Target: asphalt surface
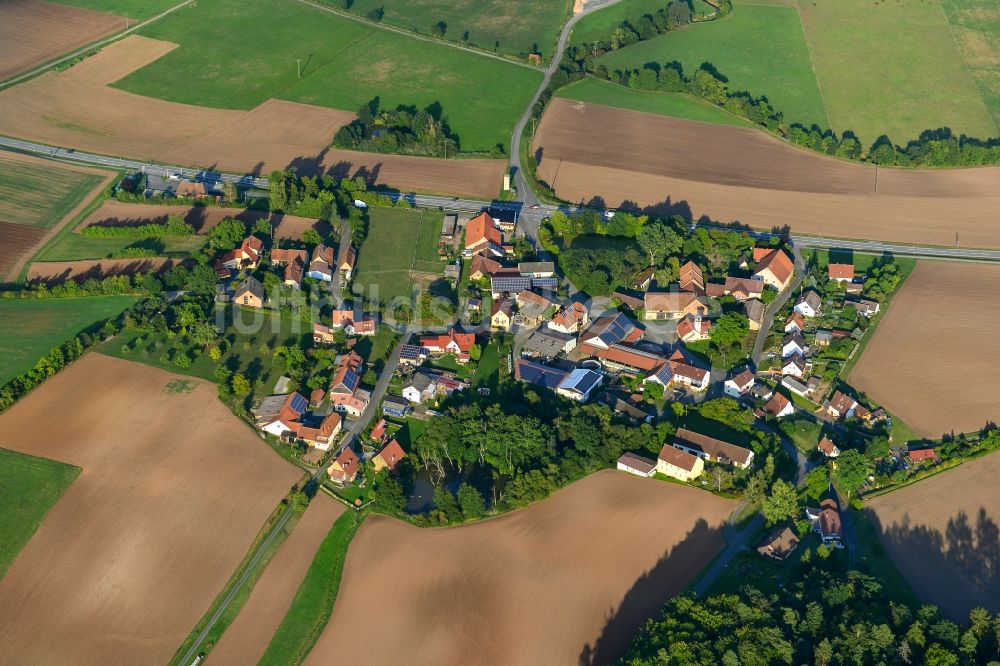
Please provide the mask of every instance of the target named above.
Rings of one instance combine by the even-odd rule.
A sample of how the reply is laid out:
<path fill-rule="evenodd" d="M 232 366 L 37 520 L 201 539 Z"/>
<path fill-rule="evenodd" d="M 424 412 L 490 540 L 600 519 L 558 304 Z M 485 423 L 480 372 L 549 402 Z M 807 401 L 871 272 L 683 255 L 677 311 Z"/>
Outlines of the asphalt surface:
<path fill-rule="evenodd" d="M 793 246 L 792 250 L 795 269 L 794 278 L 789 287 L 780 293 L 772 303 L 767 306 L 764 317 L 756 336 L 751 356 L 751 360 L 755 369 L 759 367 L 763 356 L 763 348 L 772 327 L 775 316 L 779 313 L 791 296 L 797 291 L 805 276 L 805 264 L 798 246 Z"/>

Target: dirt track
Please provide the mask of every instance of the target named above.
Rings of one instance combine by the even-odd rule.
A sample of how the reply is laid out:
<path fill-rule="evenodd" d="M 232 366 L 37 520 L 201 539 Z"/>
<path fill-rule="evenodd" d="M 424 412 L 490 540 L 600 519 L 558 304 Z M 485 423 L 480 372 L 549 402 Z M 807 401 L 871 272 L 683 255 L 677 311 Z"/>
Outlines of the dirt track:
<path fill-rule="evenodd" d="M 154 160 L 170 164 L 211 167 L 226 171 L 264 174 L 293 165 L 302 176 L 329 172 L 338 177 L 363 175 L 371 181 L 405 190 L 452 193 L 475 197 L 495 197 L 507 164 L 501 160 L 449 160 L 333 150 L 329 146 L 337 129 L 354 118 L 354 113 L 272 99 L 249 111 L 213 109 L 144 97 L 109 87 L 116 80 L 171 51 L 177 45 L 134 35 L 103 48 L 100 53 L 61 73 L 50 72 L 0 93 L 0 112 L 7 134 L 52 145 L 67 146 L 98 153 Z"/>
<path fill-rule="evenodd" d="M 867 509 L 875 514 L 882 527 L 880 537 L 893 560 L 922 600 L 940 606 L 945 615 L 956 621 L 967 621 L 969 609 L 981 605 L 992 613 L 1000 612 L 1000 542 L 997 537 L 1000 518 L 1000 453 L 994 452 L 986 457 L 968 462 L 956 468 L 866 502 Z"/>
<path fill-rule="evenodd" d="M 318 547 L 329 531 L 333 523 L 345 510 L 345 506 L 320 491 L 286 541 L 271 561 L 239 614 L 210 653 L 208 662 L 213 665 L 232 664 L 236 666 L 257 663 L 265 651 L 275 631 L 283 619 L 312 561 Z"/>
<path fill-rule="evenodd" d="M 221 590 L 245 554 L 264 521 L 301 473 L 274 453 L 217 400 L 213 384 L 193 379 L 193 392 L 168 394 L 163 389 L 176 376 L 138 364 L 91 353 L 51 379 L 0 417 L 0 446 L 78 465 L 84 471 L 59 500 L 0 583 L 0 664 L 165 664 Z"/>
<path fill-rule="evenodd" d="M 0 5 L 0 82 L 50 60 L 61 54 L 86 45 L 125 27 L 123 19 L 112 14 L 37 0 L 4 0 Z"/>
<path fill-rule="evenodd" d="M 1000 265 L 926 261 L 921 262 L 896 296 L 849 378 L 852 385 L 865 392 L 925 437 L 938 438 L 947 433 L 977 431 L 987 423 L 1000 420 L 1000 356 L 993 352 L 1000 327 L 1000 315 L 994 295 L 1000 291 Z"/>
<path fill-rule="evenodd" d="M 423 529 L 381 516 L 369 516 L 351 544 L 332 617 L 306 663 L 433 664 L 437 666 L 489 664 L 576 664 L 582 655 L 592 656 L 595 663 L 607 663 L 620 656 L 640 624 L 696 575 L 724 545 L 718 528 L 735 504 L 696 490 L 606 469 L 572 485 L 548 499 L 508 515 L 473 525 L 442 529 Z"/>
<path fill-rule="evenodd" d="M 563 199 L 588 202 L 599 196 L 610 208 L 629 203 L 663 212 L 681 212 L 722 222 L 738 221 L 761 229 L 788 226 L 795 232 L 846 238 L 942 245 L 960 244 L 966 247 L 1000 247 L 1000 167 L 929 171 L 879 169 L 876 189 L 876 168 L 821 156 L 789 145 L 761 131 L 689 121 L 554 98 L 537 132 L 534 149 L 541 152 L 539 174 Z"/>
<path fill-rule="evenodd" d="M 177 263 L 174 259 L 161 257 L 143 258 L 105 259 L 50 262 L 35 262 L 30 265 L 27 274 L 27 281 L 31 283 L 42 282 L 53 284 L 64 282 L 69 279 L 80 280 L 90 278 L 100 279 L 110 276 L 139 274 L 165 271 Z"/>

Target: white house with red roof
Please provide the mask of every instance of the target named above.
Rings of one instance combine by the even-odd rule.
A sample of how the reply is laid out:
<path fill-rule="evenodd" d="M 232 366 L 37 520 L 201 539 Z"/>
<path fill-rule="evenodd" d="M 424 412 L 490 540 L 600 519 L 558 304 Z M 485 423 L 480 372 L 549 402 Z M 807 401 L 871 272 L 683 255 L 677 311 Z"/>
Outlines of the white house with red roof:
<path fill-rule="evenodd" d="M 455 329 L 451 329 L 447 333 L 435 336 L 420 336 L 419 345 L 424 352 L 429 355 L 442 355 L 450 353 L 455 355 L 458 360 L 463 363 L 469 360 L 469 351 L 475 343 L 475 334 L 459 332 Z"/>
<path fill-rule="evenodd" d="M 504 252 L 502 248 L 502 232 L 496 226 L 494 220 L 486 211 L 467 222 L 465 233 L 465 245 L 464 254 L 469 256 L 481 253 L 496 256 L 503 256 Z"/>
<path fill-rule="evenodd" d="M 757 263 L 757 268 L 753 276 L 762 280 L 768 285 L 781 292 L 790 284 L 794 271 L 794 264 L 787 254 L 780 248 L 754 248 L 754 259 Z"/>

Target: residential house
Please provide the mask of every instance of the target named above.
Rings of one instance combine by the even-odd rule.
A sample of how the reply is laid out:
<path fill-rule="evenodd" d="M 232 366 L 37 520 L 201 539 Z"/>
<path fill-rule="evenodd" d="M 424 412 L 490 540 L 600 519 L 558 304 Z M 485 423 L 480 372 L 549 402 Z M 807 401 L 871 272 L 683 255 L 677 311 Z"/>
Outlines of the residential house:
<path fill-rule="evenodd" d="M 465 246 L 464 253 L 469 256 L 481 253 L 499 257 L 503 256 L 501 231 L 496 227 L 493 219 L 489 213 L 483 212 L 467 223 L 465 233 Z"/>
<path fill-rule="evenodd" d="M 650 267 L 643 270 L 633 278 L 630 288 L 641 291 L 645 291 L 649 289 L 652 283 L 656 270 L 654 267 Z"/>
<path fill-rule="evenodd" d="M 569 373 L 563 370 L 537 362 L 518 357 L 514 362 L 514 375 L 515 379 L 540 386 L 554 391 L 567 377 Z"/>
<path fill-rule="evenodd" d="M 406 457 L 406 453 L 396 439 L 393 439 L 386 445 L 371 459 L 376 473 L 384 469 L 388 469 L 392 473 L 401 461 Z"/>
<path fill-rule="evenodd" d="M 793 312 L 786 320 L 784 327 L 784 333 L 801 333 L 805 327 L 805 321 L 802 315 L 797 312 Z"/>
<path fill-rule="evenodd" d="M 749 328 L 752 332 L 760 329 L 765 317 L 766 307 L 762 301 L 755 298 L 752 298 L 744 302 L 744 310 L 748 320 Z"/>
<path fill-rule="evenodd" d="M 725 394 L 737 399 L 744 397 L 752 390 L 755 384 L 755 374 L 749 369 L 744 369 L 743 371 L 727 379 L 724 383 L 723 390 Z"/>
<path fill-rule="evenodd" d="M 709 461 L 733 465 L 742 469 L 748 468 L 752 463 L 754 455 L 753 451 L 727 442 L 682 428 L 677 431 L 674 438 L 673 446 L 681 450 Z"/>
<path fill-rule="evenodd" d="M 618 395 L 609 391 L 602 391 L 597 398 L 598 402 L 607 406 L 618 416 L 626 416 L 632 423 L 636 424 L 644 422 L 649 424 L 653 419 L 653 414 L 648 411 L 651 407 L 647 405 L 647 409 L 639 408 L 639 402 L 631 397 L 627 399 L 624 399 Z"/>
<path fill-rule="evenodd" d="M 813 318 L 820 314 L 822 307 L 822 300 L 818 293 L 812 290 L 807 290 L 801 294 L 794 305 L 793 310 L 805 318 Z"/>
<path fill-rule="evenodd" d="M 628 473 L 647 478 L 652 477 L 656 471 L 657 463 L 653 461 L 633 453 L 625 453 L 617 460 L 617 469 Z"/>
<path fill-rule="evenodd" d="M 852 307 L 861 315 L 869 318 L 880 312 L 880 304 L 876 301 L 862 298 L 857 300 L 851 299 L 845 300 L 845 305 Z"/>
<path fill-rule="evenodd" d="M 491 328 L 499 330 L 507 331 L 511 328 L 513 321 L 513 311 L 514 301 L 508 298 L 504 298 L 493 302 L 491 306 Z"/>
<path fill-rule="evenodd" d="M 330 390 L 332 394 L 353 394 L 359 385 L 364 368 L 364 362 L 361 356 L 353 351 L 336 357 L 336 366 L 332 380 Z"/>
<path fill-rule="evenodd" d="M 754 248 L 754 259 L 757 263 L 757 268 L 754 275 L 762 280 L 768 285 L 779 291 L 783 291 L 790 284 L 794 270 L 794 265 L 791 259 L 782 249 Z"/>
<path fill-rule="evenodd" d="M 709 320 L 703 319 L 701 315 L 687 315 L 678 321 L 676 327 L 676 334 L 681 341 L 687 343 L 701 341 L 709 339 L 709 332 L 712 324 Z"/>
<path fill-rule="evenodd" d="M 807 373 L 809 365 L 803 357 L 797 354 L 795 354 L 782 360 L 781 373 L 785 375 L 798 378 L 802 378 Z"/>
<path fill-rule="evenodd" d="M 414 373 L 404 385 L 402 391 L 402 396 L 412 403 L 421 403 L 433 397 L 437 390 L 436 378 L 430 374 L 418 371 Z"/>
<path fill-rule="evenodd" d="M 833 338 L 833 332 L 829 329 L 817 329 L 815 336 L 815 341 L 816 345 L 822 347 L 829 346 Z"/>
<path fill-rule="evenodd" d="M 520 272 L 513 269 L 503 267 L 501 263 L 482 254 L 478 254 L 472 257 L 470 268 L 470 279 L 477 280 L 499 274 L 502 272 L 508 275 L 514 275 L 521 276 Z"/>
<path fill-rule="evenodd" d="M 854 416 L 859 404 L 855 399 L 839 390 L 838 389 L 824 405 L 826 412 L 831 416 L 838 419 L 848 419 Z"/>
<path fill-rule="evenodd" d="M 579 402 L 584 402 L 588 400 L 593 390 L 600 386 L 602 379 L 602 375 L 592 370 L 584 368 L 577 368 L 568 374 L 556 387 L 556 393 L 572 400 Z"/>
<path fill-rule="evenodd" d="M 371 440 L 377 443 L 383 443 L 387 435 L 387 421 L 383 418 L 381 418 L 372 430 L 370 434 Z"/>
<path fill-rule="evenodd" d="M 329 451 L 331 447 L 335 442 L 337 436 L 340 432 L 342 427 L 342 420 L 339 414 L 335 412 L 326 416 L 321 422 L 318 427 L 308 427 L 304 426 L 298 429 L 297 437 L 312 447 L 322 451 Z"/>
<path fill-rule="evenodd" d="M 679 276 L 679 290 L 701 294 L 705 293 L 705 281 L 702 271 L 698 265 L 690 260 L 680 267 Z"/>
<path fill-rule="evenodd" d="M 555 263 L 551 261 L 537 261 L 533 262 L 519 262 L 517 267 L 518 273 L 522 276 L 536 278 L 552 278 L 555 274 Z"/>
<path fill-rule="evenodd" d="M 350 447 L 346 447 L 327 469 L 327 473 L 331 480 L 340 485 L 344 485 L 352 483 L 356 479 L 359 469 L 360 460 Z"/>
<path fill-rule="evenodd" d="M 453 328 L 447 333 L 435 336 L 420 336 L 419 345 L 426 355 L 437 355 L 454 354 L 459 363 L 466 363 L 469 359 L 469 351 L 475 343 L 475 334 L 461 332 Z"/>
<path fill-rule="evenodd" d="M 323 244 L 319 244 L 314 249 L 307 268 L 306 276 L 315 279 L 321 280 L 327 282 L 332 282 L 333 271 L 332 266 L 334 262 L 334 249 Z"/>
<path fill-rule="evenodd" d="M 322 403 L 326 396 L 326 391 L 322 388 L 318 388 L 312 390 L 310 394 L 309 401 L 309 406 L 312 408 L 316 408 Z"/>
<path fill-rule="evenodd" d="M 831 499 L 825 499 L 821 503 L 819 508 L 806 507 L 806 517 L 811 521 L 814 532 L 819 535 L 824 544 L 835 547 L 841 547 L 843 536 L 843 529 L 840 515 L 836 502 Z"/>
<path fill-rule="evenodd" d="M 618 313 L 604 315 L 593 321 L 580 337 L 580 347 L 583 355 L 593 355 L 598 352 L 609 349 L 611 345 L 615 344 L 635 342 L 642 338 L 643 332 L 636 323 L 624 314 Z"/>
<path fill-rule="evenodd" d="M 516 226 L 520 204 L 513 206 L 493 203 L 488 210 L 488 213 L 497 227 L 502 230 L 512 232 Z"/>
<path fill-rule="evenodd" d="M 411 410 L 410 405 L 401 398 L 394 396 L 387 396 L 382 403 L 382 411 L 385 415 L 397 418 L 403 418 L 409 414 Z"/>
<path fill-rule="evenodd" d="M 828 276 L 830 280 L 850 283 L 854 278 L 854 264 L 829 263 L 828 268 Z"/>
<path fill-rule="evenodd" d="M 792 530 L 787 526 L 777 529 L 769 534 L 757 547 L 757 552 L 762 555 L 780 561 L 786 560 L 796 548 L 799 542 L 798 538 Z"/>
<path fill-rule="evenodd" d="M 644 382 L 653 382 L 658 383 L 665 387 L 675 384 L 685 386 L 695 391 L 701 391 L 708 388 L 710 380 L 710 370 L 696 366 L 685 357 L 680 349 L 674 351 L 667 360 L 655 368 L 652 373 L 645 378 Z"/>
<path fill-rule="evenodd" d="M 742 302 L 752 299 L 761 299 L 765 283 L 761 278 L 749 278 L 727 277 L 725 282 L 720 284 L 714 283 L 708 283 L 705 287 L 705 292 L 709 297 L 718 298 L 724 296 L 731 296 L 735 299 Z"/>
<path fill-rule="evenodd" d="M 541 322 L 544 315 L 552 304 L 550 300 L 534 292 L 527 290 L 516 293 L 515 298 L 518 308 L 518 312 L 524 319 L 525 325 L 531 327 L 538 326 Z"/>
<path fill-rule="evenodd" d="M 222 256 L 217 264 L 223 266 L 233 269 L 246 268 L 256 268 L 263 251 L 263 241 L 255 236 L 247 236 L 238 247 Z"/>
<path fill-rule="evenodd" d="M 914 464 L 918 464 L 924 462 L 937 463 L 941 461 L 933 448 L 922 448 L 920 449 L 908 448 L 907 455 Z"/>
<path fill-rule="evenodd" d="M 419 365 L 423 358 L 425 357 L 420 346 L 411 344 L 403 344 L 400 350 L 400 354 L 399 363 L 404 366 L 412 366 Z"/>
<path fill-rule="evenodd" d="M 561 354 L 567 354 L 576 347 L 576 337 L 571 335 L 544 328 L 539 328 L 525 341 L 521 351 L 523 355 L 551 360 Z"/>
<path fill-rule="evenodd" d="M 679 292 L 647 292 L 644 296 L 644 319 L 649 320 L 664 320 L 677 319 L 685 316 L 698 314 L 703 315 L 708 314 L 708 304 L 704 297 L 692 292 Z"/>
<path fill-rule="evenodd" d="M 359 418 L 369 404 L 371 397 L 371 393 L 365 389 L 358 388 L 352 394 L 340 393 L 332 393 L 330 397 L 331 405 L 334 410 L 341 413 L 347 414 L 355 418 Z"/>
<path fill-rule="evenodd" d="M 347 244 L 341 251 L 338 260 L 338 269 L 342 282 L 349 282 L 352 278 L 356 260 L 356 252 L 351 244 Z"/>
<path fill-rule="evenodd" d="M 766 413 L 776 418 L 782 418 L 794 414 L 795 410 L 790 400 L 779 392 L 775 391 L 768 402 L 763 405 L 762 410 Z"/>
<path fill-rule="evenodd" d="M 234 292 L 233 301 L 239 305 L 256 308 L 261 308 L 264 306 L 265 292 L 263 284 L 252 276 L 249 276 L 238 284 Z"/>
<path fill-rule="evenodd" d="M 551 330 L 566 334 L 577 333 L 585 327 L 589 320 L 589 313 L 586 306 L 582 303 L 574 302 L 562 308 L 548 323 L 547 326 Z"/>
<path fill-rule="evenodd" d="M 827 458 L 835 458 L 839 456 L 840 450 L 832 440 L 825 436 L 821 438 L 821 439 L 817 447 L 820 452 Z"/>
<path fill-rule="evenodd" d="M 278 248 L 271 250 L 270 257 L 271 263 L 276 266 L 284 266 L 297 260 L 304 264 L 308 261 L 309 255 L 306 250 L 298 249 L 283 249 Z"/>
<path fill-rule="evenodd" d="M 314 343 L 319 344 L 330 345 L 334 343 L 335 339 L 333 329 L 322 324 L 314 323 L 313 326 L 313 337 Z"/>
<path fill-rule="evenodd" d="M 658 456 L 655 470 L 667 476 L 687 482 L 697 478 L 704 471 L 704 463 L 702 458 L 679 448 L 674 445 L 664 444 Z"/>
<path fill-rule="evenodd" d="M 786 358 L 796 355 L 804 357 L 808 346 L 801 334 L 795 332 L 786 335 L 783 339 L 781 357 Z"/>
<path fill-rule="evenodd" d="M 300 419 L 307 409 L 308 403 L 305 397 L 296 392 L 291 394 L 271 396 L 263 400 L 255 412 L 257 425 L 261 430 L 277 437 L 285 437 L 297 433 L 300 427 Z"/>

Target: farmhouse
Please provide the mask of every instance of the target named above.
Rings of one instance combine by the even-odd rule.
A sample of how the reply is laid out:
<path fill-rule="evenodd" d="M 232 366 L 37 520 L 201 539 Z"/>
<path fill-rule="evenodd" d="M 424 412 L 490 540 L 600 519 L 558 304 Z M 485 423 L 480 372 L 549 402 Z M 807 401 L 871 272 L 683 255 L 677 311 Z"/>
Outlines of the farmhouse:
<path fill-rule="evenodd" d="M 656 470 L 664 475 L 681 480 L 686 482 L 698 477 L 703 471 L 704 465 L 702 458 L 665 443 L 658 456 Z"/>
<path fill-rule="evenodd" d="M 680 267 L 679 276 L 679 288 L 683 291 L 687 291 L 702 295 L 705 291 L 705 281 L 700 267 L 692 261 L 689 261 Z"/>
<path fill-rule="evenodd" d="M 822 305 L 822 300 L 818 294 L 812 290 L 808 290 L 800 295 L 793 308 L 795 312 L 806 318 L 814 318 L 820 313 Z"/>
<path fill-rule="evenodd" d="M 670 357 L 645 378 L 644 382 L 654 382 L 666 387 L 672 384 L 679 384 L 690 388 L 695 391 L 700 391 L 708 388 L 710 377 L 710 371 L 693 365 L 678 348 Z"/>
<path fill-rule="evenodd" d="M 602 375 L 592 370 L 584 368 L 576 368 L 560 382 L 556 388 L 556 393 L 572 400 L 579 402 L 584 402 L 588 400 L 592 391 L 601 385 Z"/>
<path fill-rule="evenodd" d="M 764 320 L 766 310 L 766 306 L 762 301 L 755 298 L 751 298 L 744 303 L 744 307 L 745 313 L 748 319 L 749 328 L 752 332 L 759 330 Z"/>
<path fill-rule="evenodd" d="M 841 282 L 851 282 L 854 277 L 854 264 L 829 263 L 828 268 L 828 278 L 831 280 Z"/>
<path fill-rule="evenodd" d="M 468 222 L 466 226 L 465 237 L 465 248 L 464 253 L 468 256 L 481 253 L 499 257 L 503 256 L 501 231 L 496 227 L 493 219 L 488 213 L 483 212 Z"/>
<path fill-rule="evenodd" d="M 425 355 L 437 355 L 454 354 L 459 362 L 463 363 L 469 361 L 469 351 L 475 343 L 475 334 L 460 332 L 452 328 L 448 333 L 435 336 L 420 336 L 419 345 Z"/>
<path fill-rule="evenodd" d="M 628 291 L 622 288 L 617 288 L 611 295 L 612 302 L 617 302 L 629 308 L 634 312 L 643 308 L 645 303 L 643 292 L 638 292 Z"/>
<path fill-rule="evenodd" d="M 396 439 L 393 439 L 384 447 L 371 459 L 376 472 L 387 469 L 391 472 L 395 470 L 399 463 L 406 457 L 406 453 Z"/>
<path fill-rule="evenodd" d="M 297 435 L 298 439 L 302 440 L 310 446 L 322 451 L 329 451 L 342 427 L 342 420 L 339 414 L 334 412 L 326 416 L 322 421 L 318 427 L 309 427 L 303 426 L 298 430 Z"/>
<path fill-rule="evenodd" d="M 786 560 L 797 547 L 799 540 L 795 534 L 789 527 L 785 526 L 776 530 L 767 536 L 757 547 L 757 552 L 762 555 L 768 557 L 781 561 Z"/>
<path fill-rule="evenodd" d="M 352 279 L 356 258 L 356 252 L 351 244 L 347 244 L 341 251 L 338 260 L 338 270 L 343 281 L 348 282 Z"/>
<path fill-rule="evenodd" d="M 682 428 L 677 431 L 674 438 L 673 446 L 681 450 L 709 461 L 733 465 L 742 469 L 748 468 L 752 463 L 754 454 L 751 450 L 698 433 Z"/>
<path fill-rule="evenodd" d="M 825 499 L 821 503 L 819 508 L 806 507 L 806 516 L 811 521 L 813 530 L 819 535 L 824 544 L 840 548 L 843 537 L 843 531 L 840 514 L 835 501 L 831 499 Z"/>
<path fill-rule="evenodd" d="M 776 418 L 782 418 L 792 414 L 796 411 L 789 399 L 779 392 L 775 391 L 767 402 L 762 408 L 764 412 Z"/>
<path fill-rule="evenodd" d="M 257 426 L 263 431 L 278 437 L 282 437 L 298 432 L 300 425 L 299 420 L 306 411 L 308 404 L 306 398 L 296 392 L 291 394 L 270 396 L 264 399 L 255 411 Z"/>
<path fill-rule="evenodd" d="M 705 293 L 709 296 L 715 298 L 723 296 L 730 296 L 739 301 L 744 302 L 750 299 L 758 299 L 762 297 L 764 286 L 764 281 L 759 278 L 748 279 L 750 278 L 727 277 L 725 283 L 721 284 L 710 283 L 705 286 Z"/>
<path fill-rule="evenodd" d="M 602 316 L 595 320 L 583 334 L 580 341 L 581 350 L 584 354 L 593 355 L 597 352 L 608 349 L 614 344 L 635 342 L 642 338 L 643 333 L 634 322 L 621 312 Z"/>
<path fill-rule="evenodd" d="M 653 461 L 633 453 L 625 453 L 617 460 L 617 470 L 624 471 L 639 476 L 649 478 L 656 472 L 657 464 Z"/>
<path fill-rule="evenodd" d="M 832 440 L 825 436 L 824 435 L 817 446 L 818 450 L 827 458 L 835 458 L 839 456 L 840 450 Z"/>
<path fill-rule="evenodd" d="M 522 354 L 533 357 L 548 359 L 556 358 L 560 353 L 568 353 L 576 347 L 576 337 L 550 329 L 541 328 L 533 332 L 525 342 L 522 348 Z"/>
<path fill-rule="evenodd" d="M 793 262 L 782 249 L 754 248 L 754 258 L 757 263 L 757 269 L 754 274 L 768 285 L 782 292 L 790 283 L 794 270 Z"/>
<path fill-rule="evenodd" d="M 327 469 L 327 473 L 331 480 L 340 485 L 348 484 L 353 482 L 357 476 L 359 465 L 359 458 L 350 447 L 346 447 Z"/>
<path fill-rule="evenodd" d="M 339 393 L 332 393 L 330 397 L 331 405 L 335 411 L 347 414 L 355 418 L 359 418 L 369 404 L 371 396 L 370 392 L 358 387 L 353 394 Z"/>
<path fill-rule="evenodd" d="M 723 390 L 725 394 L 738 399 L 746 395 L 751 391 L 755 384 L 755 375 L 750 369 L 744 369 L 743 371 L 727 379 L 724 383 Z"/>
<path fill-rule="evenodd" d="M 573 302 L 560 310 L 547 325 L 549 329 L 565 334 L 576 333 L 587 325 L 589 318 L 589 313 L 587 308 L 583 303 Z"/>
<path fill-rule="evenodd" d="M 649 320 L 663 320 L 676 319 L 688 315 L 704 315 L 708 313 L 708 305 L 703 296 L 690 292 L 646 292 L 644 296 L 644 319 Z"/>
<path fill-rule="evenodd" d="M 687 315 L 678 321 L 676 328 L 676 334 L 683 343 L 701 341 L 709 339 L 709 333 L 711 326 L 711 321 L 704 319 L 699 315 Z"/>
<path fill-rule="evenodd" d="M 264 304 L 265 292 L 263 284 L 254 277 L 249 276 L 238 285 L 234 291 L 233 302 L 247 307 L 262 308 Z"/>
<path fill-rule="evenodd" d="M 612 370 L 622 371 L 630 374 L 649 373 L 664 363 L 663 357 L 654 352 L 623 344 L 613 344 L 606 350 L 594 350 L 592 356 L 599 358 L 603 366 Z"/>
<path fill-rule="evenodd" d="M 513 270 L 508 268 L 504 268 L 501 263 L 490 258 L 482 254 L 478 254 L 472 257 L 470 268 L 470 279 L 477 280 L 504 272 L 509 275 L 515 274 Z M 515 273 L 520 277 L 520 272 Z"/>
<path fill-rule="evenodd" d="M 528 290 L 524 290 L 516 294 L 515 299 L 518 306 L 518 312 L 524 319 L 524 325 L 534 327 L 540 324 L 545 313 L 551 306 L 551 301 L 540 295 Z"/>

